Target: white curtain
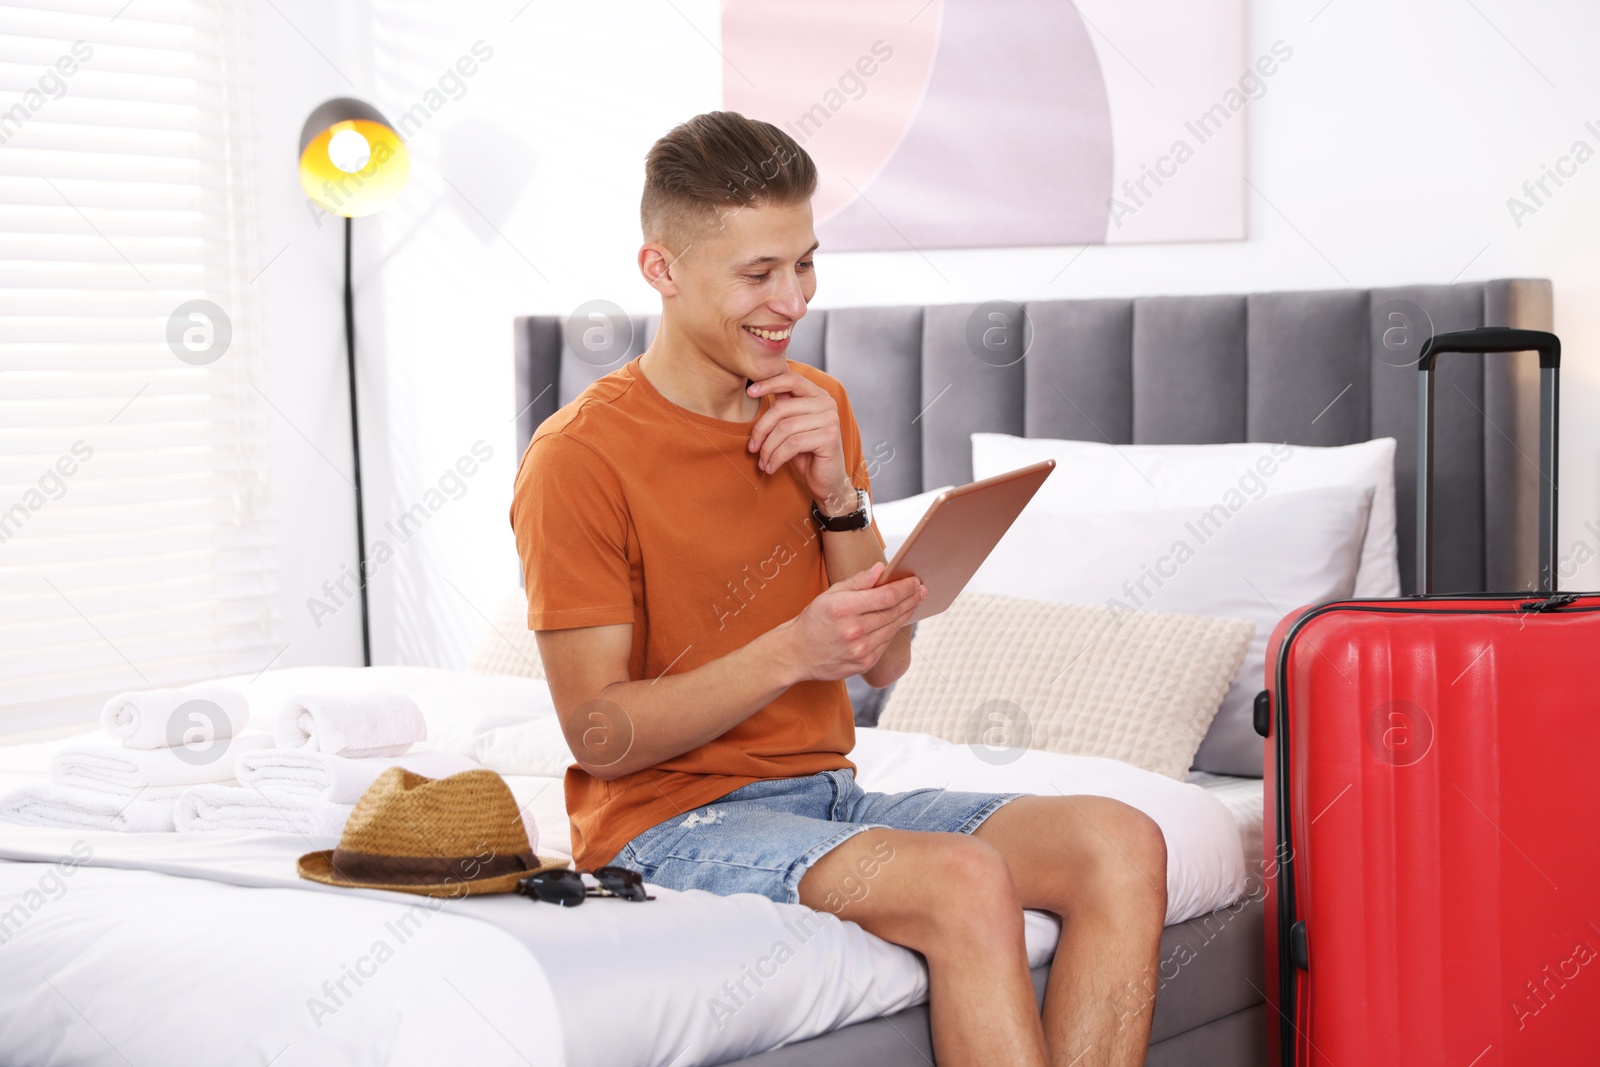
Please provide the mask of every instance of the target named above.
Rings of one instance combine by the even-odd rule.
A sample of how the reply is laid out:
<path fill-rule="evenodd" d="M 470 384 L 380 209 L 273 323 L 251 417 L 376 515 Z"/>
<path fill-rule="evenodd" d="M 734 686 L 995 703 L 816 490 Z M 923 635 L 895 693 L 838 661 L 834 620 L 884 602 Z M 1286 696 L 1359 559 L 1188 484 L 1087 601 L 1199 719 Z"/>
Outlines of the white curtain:
<path fill-rule="evenodd" d="M 262 392 L 253 278 L 263 267 L 255 244 L 240 6 L 216 0 L 76 0 L 70 3 L 0 3 L 0 675 L 0 733 L 32 729 L 90 717 L 113 692 L 264 668 L 279 650 L 271 604 L 274 577 L 264 451 L 267 402 Z"/>

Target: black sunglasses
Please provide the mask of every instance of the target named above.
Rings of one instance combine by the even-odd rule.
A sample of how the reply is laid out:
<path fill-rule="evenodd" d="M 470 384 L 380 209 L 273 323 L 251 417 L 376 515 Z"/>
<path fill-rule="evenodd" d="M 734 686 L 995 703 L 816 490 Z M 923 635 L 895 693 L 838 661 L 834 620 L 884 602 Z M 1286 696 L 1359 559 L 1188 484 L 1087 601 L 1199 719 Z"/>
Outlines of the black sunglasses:
<path fill-rule="evenodd" d="M 631 901 L 652 901 L 657 898 L 646 894 L 641 874 L 634 870 L 613 866 L 605 866 L 590 872 L 585 872 L 563 868 L 539 873 L 519 880 L 514 892 L 535 899 L 565 907 L 581 905 L 587 896 L 614 897 Z M 600 884 L 600 889 L 592 889 L 582 879 L 585 873 L 592 875 Z"/>

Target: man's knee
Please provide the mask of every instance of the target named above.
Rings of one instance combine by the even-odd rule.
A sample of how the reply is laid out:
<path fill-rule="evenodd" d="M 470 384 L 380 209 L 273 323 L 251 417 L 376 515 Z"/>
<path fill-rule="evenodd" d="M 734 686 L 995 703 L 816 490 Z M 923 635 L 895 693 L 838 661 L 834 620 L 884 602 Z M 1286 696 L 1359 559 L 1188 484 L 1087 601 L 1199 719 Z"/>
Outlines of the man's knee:
<path fill-rule="evenodd" d="M 1140 810 L 1119 801 L 1103 800 L 1088 817 L 1092 825 L 1087 837 L 1092 855 L 1091 872 L 1094 882 L 1107 894 L 1115 896 L 1130 894 L 1136 898 L 1154 895 L 1165 901 L 1167 850 L 1163 832 L 1155 821 Z"/>
<path fill-rule="evenodd" d="M 931 957 L 944 952 L 962 952 L 974 945 L 992 945 L 998 941 L 1017 940 L 1023 936 L 1023 907 L 1005 854 L 989 843 L 966 834 L 936 833 L 919 843 L 924 852 L 919 879 L 917 935 L 909 946 Z"/>
<path fill-rule="evenodd" d="M 929 844 L 928 873 L 930 884 L 935 890 L 943 917 L 963 912 L 989 914 L 1001 917 L 1021 914 L 1021 904 L 1008 862 L 1001 851 L 986 841 L 964 834 L 935 834 Z"/>

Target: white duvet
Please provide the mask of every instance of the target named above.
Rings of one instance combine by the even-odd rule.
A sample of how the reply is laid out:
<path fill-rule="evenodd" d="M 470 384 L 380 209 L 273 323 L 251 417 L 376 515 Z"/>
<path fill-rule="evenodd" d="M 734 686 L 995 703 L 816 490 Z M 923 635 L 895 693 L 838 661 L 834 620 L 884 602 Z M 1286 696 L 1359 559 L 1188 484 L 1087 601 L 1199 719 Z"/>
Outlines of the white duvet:
<path fill-rule="evenodd" d="M 596 900 L 566 911 L 510 895 L 430 903 L 400 894 L 332 889 L 294 877 L 293 857 L 334 843 L 333 838 L 257 833 L 123 834 L 0 827 L 0 1064 L 354 1065 L 450 1063 L 680 1067 L 726 1062 L 919 1003 L 927 997 L 922 958 L 830 915 L 748 894 L 726 897 L 654 888 L 655 903 Z M 1235 901 L 1245 888 L 1245 862 L 1234 818 L 1205 791 L 1108 760 L 1032 752 L 1002 767 L 929 736 L 860 729 L 853 759 L 866 789 L 888 791 L 921 787 L 1110 795 L 1145 810 L 1162 826 L 1169 844 L 1169 924 Z M 269 718 L 281 693 L 331 685 L 403 687 L 425 708 L 432 745 L 471 753 L 483 734 L 553 714 L 543 682 L 412 668 L 306 668 L 271 672 L 249 687 L 253 719 Z M 538 829 L 544 853 L 568 846 L 560 780 L 552 776 L 506 774 Z M 51 745 L 0 749 L 0 790 L 41 776 Z M 1060 928 L 1052 915 L 1029 912 L 1025 929 L 1031 965 L 1049 961 Z M 531 754 L 546 774 L 560 753 Z"/>

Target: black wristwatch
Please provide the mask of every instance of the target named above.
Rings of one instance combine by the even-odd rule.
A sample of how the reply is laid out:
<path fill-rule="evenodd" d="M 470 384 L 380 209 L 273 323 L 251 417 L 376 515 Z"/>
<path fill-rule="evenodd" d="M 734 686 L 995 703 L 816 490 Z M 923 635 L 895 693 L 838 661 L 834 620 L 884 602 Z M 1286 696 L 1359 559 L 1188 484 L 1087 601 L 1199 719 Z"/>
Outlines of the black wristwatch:
<path fill-rule="evenodd" d="M 855 511 L 841 516 L 831 517 L 824 515 L 814 500 L 812 504 L 812 517 L 823 531 L 841 532 L 859 530 L 868 526 L 871 520 L 871 510 L 870 499 L 865 489 L 855 489 L 857 495 L 858 507 Z"/>

